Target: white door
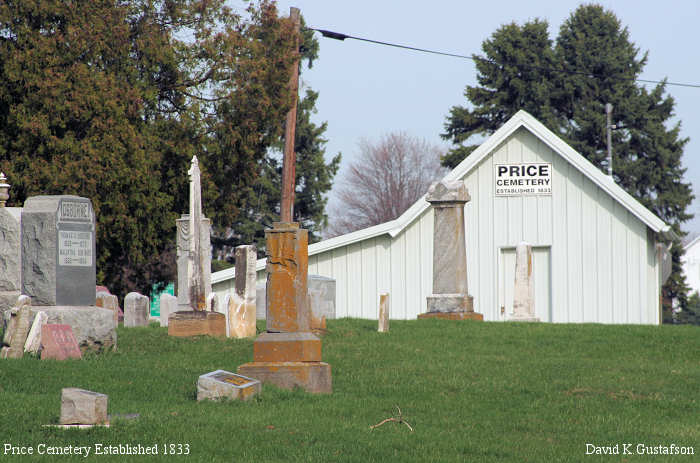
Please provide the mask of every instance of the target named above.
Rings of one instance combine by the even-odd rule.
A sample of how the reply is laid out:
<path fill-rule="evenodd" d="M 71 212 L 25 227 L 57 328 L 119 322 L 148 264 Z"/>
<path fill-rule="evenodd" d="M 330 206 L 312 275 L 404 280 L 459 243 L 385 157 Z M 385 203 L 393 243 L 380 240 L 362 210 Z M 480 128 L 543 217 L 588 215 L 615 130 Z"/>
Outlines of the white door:
<path fill-rule="evenodd" d="M 551 254 L 549 246 L 532 247 L 533 263 L 535 311 L 535 316 L 543 322 L 551 322 L 552 318 L 551 313 Z M 513 312 L 513 296 L 515 273 L 515 247 L 500 248 L 498 267 L 499 271 L 499 320 L 507 320 L 507 315 Z"/>

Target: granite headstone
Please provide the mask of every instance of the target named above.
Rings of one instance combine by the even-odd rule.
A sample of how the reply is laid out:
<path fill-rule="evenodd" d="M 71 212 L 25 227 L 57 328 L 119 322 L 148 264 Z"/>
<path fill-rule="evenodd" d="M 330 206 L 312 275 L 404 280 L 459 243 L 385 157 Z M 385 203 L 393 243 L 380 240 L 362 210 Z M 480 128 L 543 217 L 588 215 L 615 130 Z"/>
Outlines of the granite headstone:
<path fill-rule="evenodd" d="M 47 359 L 64 360 L 70 358 L 81 359 L 82 355 L 77 342 L 70 325 L 58 324 L 47 324 L 42 327 L 41 334 L 41 342 L 42 346 L 41 355 L 42 360 Z"/>
<path fill-rule="evenodd" d="M 87 198 L 65 195 L 63 196 L 38 196 L 27 199 L 21 214 L 22 246 L 22 293 L 31 296 L 33 305 L 42 306 L 94 306 L 96 281 L 95 264 L 95 218 L 91 201 Z"/>

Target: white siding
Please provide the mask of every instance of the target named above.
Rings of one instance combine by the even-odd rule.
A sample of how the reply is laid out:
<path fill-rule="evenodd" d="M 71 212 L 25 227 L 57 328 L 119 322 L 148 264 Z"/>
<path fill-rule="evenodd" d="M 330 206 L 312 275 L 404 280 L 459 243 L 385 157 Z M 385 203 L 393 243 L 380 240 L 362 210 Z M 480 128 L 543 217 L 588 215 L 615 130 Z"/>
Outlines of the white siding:
<path fill-rule="evenodd" d="M 567 323 L 659 323 L 659 281 L 653 232 L 634 214 L 526 128 L 520 127 L 463 176 L 471 197 L 465 208 L 468 289 L 474 300 L 474 308 L 488 320 L 501 320 L 499 286 L 500 250 L 514 248 L 520 241 L 527 240 L 537 251 L 537 260 L 547 259 L 538 277 L 536 285 L 539 298 L 549 298 L 546 307 L 538 309 L 538 316 L 544 321 Z M 336 279 L 336 317 L 377 318 L 378 293 L 390 292 L 392 319 L 414 319 L 426 309 L 426 298 L 432 291 L 433 212 L 428 207 L 393 238 L 387 233 L 317 253 L 309 258 L 309 272 Z M 494 164 L 522 162 L 552 163 L 552 196 L 496 197 L 494 193 Z M 227 291 L 226 281 L 215 285 L 216 292 Z M 259 281 L 265 281 L 263 269 L 259 274 Z"/>

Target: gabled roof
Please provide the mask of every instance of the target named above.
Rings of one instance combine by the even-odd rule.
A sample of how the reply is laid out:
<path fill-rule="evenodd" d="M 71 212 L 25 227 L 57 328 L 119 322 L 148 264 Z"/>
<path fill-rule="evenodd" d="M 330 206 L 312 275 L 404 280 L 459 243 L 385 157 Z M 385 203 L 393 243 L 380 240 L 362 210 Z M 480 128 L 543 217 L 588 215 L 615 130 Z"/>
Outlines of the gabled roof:
<path fill-rule="evenodd" d="M 699 242 L 700 242 L 700 235 L 699 235 L 687 243 L 683 246 L 684 250 L 687 250 L 694 246 Z"/>
<path fill-rule="evenodd" d="M 604 173 L 526 111 L 520 110 L 486 140 L 464 160 L 444 177 L 445 180 L 459 180 L 465 176 L 497 147 L 520 128 L 527 129 L 550 148 L 585 175 L 595 184 L 617 201 L 653 231 L 657 233 L 664 233 L 670 230 L 669 226 L 635 199 Z M 424 195 L 395 220 L 312 244 L 308 249 L 309 256 L 385 234 L 395 237 L 400 233 L 430 206 Z M 233 269 L 229 269 L 212 274 L 212 284 L 233 277 Z M 257 270 L 264 269 L 267 259 L 259 259 L 256 265 Z"/>

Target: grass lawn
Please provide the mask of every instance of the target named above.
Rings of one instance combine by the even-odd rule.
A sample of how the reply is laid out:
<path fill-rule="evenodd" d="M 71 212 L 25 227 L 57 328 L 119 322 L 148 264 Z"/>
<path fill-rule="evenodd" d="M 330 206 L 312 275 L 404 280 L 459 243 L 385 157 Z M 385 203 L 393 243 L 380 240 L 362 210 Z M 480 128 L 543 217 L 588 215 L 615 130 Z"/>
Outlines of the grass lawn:
<path fill-rule="evenodd" d="M 119 352 L 88 356 L 80 361 L 43 361 L 33 358 L 0 361 L 0 461 L 86 461 L 80 456 L 36 456 L 37 451 L 69 446 L 90 446 L 90 461 L 164 461 L 162 444 L 187 444 L 190 455 L 166 457 L 184 461 L 234 461 L 457 462 L 700 461 L 700 328 L 691 326 L 617 326 L 455 322 L 439 320 L 392 321 L 390 333 L 376 333 L 376 321 L 345 319 L 328 321 L 328 332 L 323 338 L 323 359 L 332 365 L 333 394 L 322 396 L 264 386 L 262 395 L 248 402 L 196 402 L 196 377 L 219 368 L 235 372 L 238 365 L 252 361 L 252 339 L 171 338 L 164 327 L 118 329 Z M 41 426 L 58 422 L 62 387 L 80 387 L 109 395 L 109 414 L 141 414 L 136 420 L 114 419 L 111 428 L 66 431 Z M 158 446 L 159 456 L 94 456 L 95 444 Z M 657 445 L 692 447 L 695 456 L 638 455 L 638 444 L 652 452 Z M 633 455 L 586 455 L 588 444 L 622 450 L 625 443 Z M 393 415 L 397 405 L 414 432 L 402 423 L 389 422 L 371 431 L 370 427 Z M 4 454 L 7 445 L 32 447 L 36 455 L 23 457 Z"/>

